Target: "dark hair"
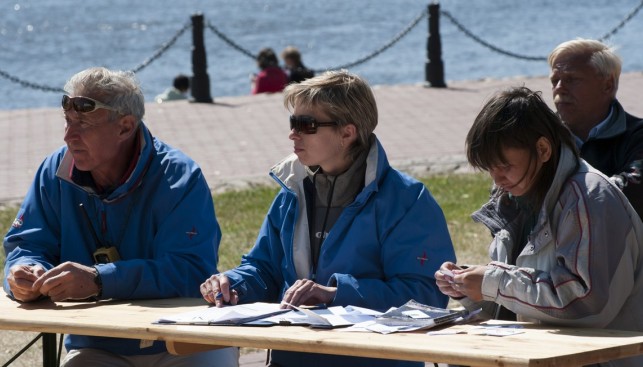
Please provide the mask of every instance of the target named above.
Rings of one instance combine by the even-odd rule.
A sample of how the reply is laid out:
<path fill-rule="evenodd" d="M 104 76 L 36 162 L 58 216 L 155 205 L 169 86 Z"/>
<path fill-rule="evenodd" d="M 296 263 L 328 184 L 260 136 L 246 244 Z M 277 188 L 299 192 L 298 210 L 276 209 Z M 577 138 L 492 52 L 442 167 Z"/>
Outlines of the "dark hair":
<path fill-rule="evenodd" d="M 466 152 L 469 163 L 475 168 L 487 171 L 494 166 L 508 163 L 503 153 L 503 148 L 513 148 L 526 149 L 530 152 L 531 162 L 535 162 L 537 154 L 536 143 L 542 137 L 546 138 L 552 146 L 552 153 L 549 161 L 544 164 L 533 184 L 527 196 L 534 210 L 538 210 L 555 174 L 559 159 L 562 146 L 567 146 L 578 158 L 578 154 L 573 136 L 557 115 L 552 111 L 542 99 L 539 92 L 534 92 L 525 87 L 515 87 L 498 93 L 487 102 L 478 115 L 467 135 L 466 142 Z"/>
<path fill-rule="evenodd" d="M 264 69 L 270 66 L 278 66 L 278 59 L 274 51 L 270 48 L 263 48 L 259 53 L 256 58 L 259 68 Z"/>
<path fill-rule="evenodd" d="M 174 88 L 175 88 L 181 91 L 185 91 L 189 89 L 190 81 L 188 76 L 181 74 L 179 74 L 174 78 L 173 83 Z"/>

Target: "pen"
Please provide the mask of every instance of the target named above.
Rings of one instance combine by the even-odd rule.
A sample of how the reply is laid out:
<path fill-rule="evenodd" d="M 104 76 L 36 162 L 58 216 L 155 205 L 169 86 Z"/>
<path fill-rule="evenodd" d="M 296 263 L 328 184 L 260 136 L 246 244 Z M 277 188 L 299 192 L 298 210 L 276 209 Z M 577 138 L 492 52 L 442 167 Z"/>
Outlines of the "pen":
<path fill-rule="evenodd" d="M 243 282 L 243 280 L 241 279 L 233 283 L 229 286 L 229 291 L 231 292 L 240 286 Z M 220 291 L 215 295 L 215 299 L 218 300 L 223 298 L 223 293 Z"/>

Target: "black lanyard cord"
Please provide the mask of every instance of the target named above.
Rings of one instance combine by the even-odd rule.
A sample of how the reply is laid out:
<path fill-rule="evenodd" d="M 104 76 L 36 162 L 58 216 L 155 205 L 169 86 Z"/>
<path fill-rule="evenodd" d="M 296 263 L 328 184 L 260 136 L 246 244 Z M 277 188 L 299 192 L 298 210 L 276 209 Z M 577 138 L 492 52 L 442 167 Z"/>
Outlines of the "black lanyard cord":
<path fill-rule="evenodd" d="M 312 280 L 314 281 L 316 277 L 316 271 L 322 245 L 325 239 L 325 231 L 334 193 L 335 184 L 337 180 L 337 175 L 332 181 L 330 190 L 327 199 L 327 204 L 324 219 L 321 230 L 320 236 L 320 240 L 319 245 L 317 251 L 313 251 L 313 248 L 311 248 L 312 269 Z M 316 183 L 316 179 L 317 173 L 313 177 L 313 186 L 315 190 L 313 198 L 313 223 L 315 223 L 314 217 L 316 212 L 317 190 Z"/>
<path fill-rule="evenodd" d="M 89 228 L 91 234 L 95 242 L 95 245 L 97 249 L 103 247 L 104 247 L 103 243 L 101 242 L 96 233 L 86 210 L 83 203 L 79 203 L 79 208 L 88 228 Z"/>

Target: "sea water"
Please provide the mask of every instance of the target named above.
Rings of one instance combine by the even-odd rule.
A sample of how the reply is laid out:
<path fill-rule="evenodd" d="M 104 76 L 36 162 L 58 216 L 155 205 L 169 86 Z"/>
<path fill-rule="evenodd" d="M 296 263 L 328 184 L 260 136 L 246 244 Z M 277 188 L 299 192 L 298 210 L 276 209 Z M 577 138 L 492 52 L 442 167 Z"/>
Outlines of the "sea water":
<path fill-rule="evenodd" d="M 305 64 L 318 71 L 348 64 L 370 55 L 390 41 L 426 9 L 430 1 L 404 0 L 333 0 L 315 1 L 293 0 L 100 0 L 83 2 L 74 0 L 1 0 L 0 5 L 0 72 L 29 83 L 55 89 L 62 88 L 69 76 L 92 65 L 129 71 L 142 64 L 188 23 L 194 13 L 203 13 L 206 24 L 212 24 L 245 52 L 256 54 L 262 47 L 271 47 L 279 54 L 285 46 L 294 45 L 300 49 Z M 642 0 L 583 0 L 565 1 L 543 0 L 445 0 L 440 3 L 440 9 L 449 13 L 478 38 L 501 49 L 523 56 L 545 57 L 557 43 L 578 37 L 599 38 L 616 27 Z M 491 50 L 464 34 L 446 16 L 440 16 L 440 29 L 445 81 L 548 75 L 546 61 L 532 61 L 507 56 Z M 424 17 L 420 22 L 390 48 L 369 60 L 349 69 L 367 78 L 372 85 L 419 84 L 424 82 L 427 53 L 428 17 Z M 250 92 L 249 74 L 258 71 L 254 59 L 227 44 L 206 26 L 204 35 L 212 97 L 243 95 Z M 189 28 L 173 45 L 137 73 L 148 101 L 171 85 L 173 77 L 179 73 L 191 75 L 192 34 Z M 29 87 L 0 76 L 0 110 L 59 106 L 60 93 Z M 624 71 L 643 71 L 643 10 L 609 38 L 607 42 L 617 47 L 622 58 Z"/>

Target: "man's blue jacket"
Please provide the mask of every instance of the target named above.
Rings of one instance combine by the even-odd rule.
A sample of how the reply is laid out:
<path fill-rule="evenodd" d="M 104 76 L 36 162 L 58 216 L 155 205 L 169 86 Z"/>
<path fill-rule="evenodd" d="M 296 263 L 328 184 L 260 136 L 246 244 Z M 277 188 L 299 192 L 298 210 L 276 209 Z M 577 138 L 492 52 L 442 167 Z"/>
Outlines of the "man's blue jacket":
<path fill-rule="evenodd" d="M 95 233 L 102 243 L 116 247 L 121 257 L 120 261 L 97 266 L 102 282 L 102 299 L 138 299 L 184 297 L 201 297 L 199 286 L 204 279 L 217 272 L 217 254 L 221 233 L 215 215 L 211 193 L 198 165 L 183 153 L 154 138 L 141 121 L 139 133 L 140 150 L 135 168 L 123 184 L 104 197 L 95 192 L 88 173 L 74 170 L 72 156 L 64 146 L 46 158 L 40 167 L 12 226 L 4 240 L 6 254 L 4 290 L 10 294 L 6 278 L 9 268 L 18 264 L 39 264 L 48 270 L 61 263 L 69 261 L 91 266 L 94 262 L 92 255 L 98 246 L 78 204 L 83 204 Z M 141 348 L 141 341 L 137 340 L 70 335 L 65 342 L 66 349 L 97 348 L 124 355 L 151 354 L 166 351 L 164 343 L 157 341 L 153 346 Z"/>
<path fill-rule="evenodd" d="M 449 298 L 439 291 L 433 275 L 444 261 L 455 261 L 454 251 L 443 212 L 426 187 L 420 182 L 390 167 L 381 144 L 377 140 L 371 147 L 366 162 L 365 187 L 343 211 L 330 231 L 322 246 L 318 264 L 316 283 L 337 287 L 335 299 L 327 306 L 351 305 L 380 310 L 401 306 L 411 299 L 438 307 L 446 307 Z M 281 301 L 285 291 L 298 279 L 310 277 L 310 246 L 303 181 L 306 177 L 305 168 L 294 154 L 272 168 L 271 175 L 282 187 L 273 202 L 265 219 L 254 247 L 243 259 L 239 267 L 226 272 L 240 295 L 240 303 Z M 417 365 L 413 362 L 369 359 L 272 351 L 273 361 L 282 366 L 306 365 L 311 366 L 398 366 Z"/>

